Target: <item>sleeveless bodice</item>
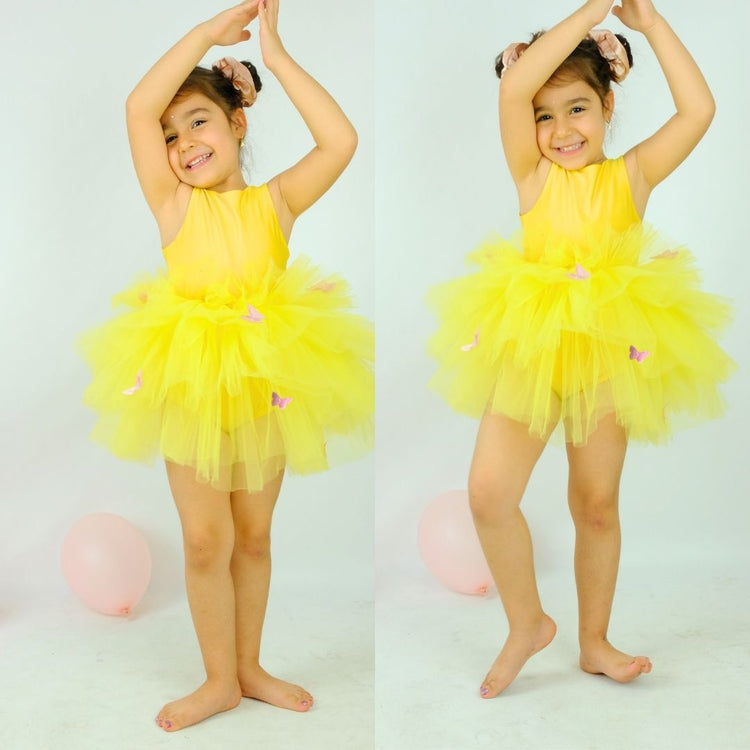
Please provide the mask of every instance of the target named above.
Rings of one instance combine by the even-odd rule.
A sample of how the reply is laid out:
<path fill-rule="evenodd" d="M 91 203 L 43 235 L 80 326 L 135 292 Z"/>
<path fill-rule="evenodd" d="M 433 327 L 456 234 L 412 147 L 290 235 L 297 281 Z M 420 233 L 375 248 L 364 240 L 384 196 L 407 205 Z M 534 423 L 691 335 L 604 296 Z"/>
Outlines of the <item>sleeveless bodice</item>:
<path fill-rule="evenodd" d="M 263 276 L 272 264 L 279 269 L 285 269 L 289 255 L 289 250 L 279 224 L 267 184 L 219 193 L 211 190 L 194 188 L 191 194 L 185 219 L 175 239 L 163 249 L 169 277 L 177 290 L 188 297 L 201 295 L 209 286 L 225 286 L 232 290 Z"/>
<path fill-rule="evenodd" d="M 640 222 L 633 200 L 623 156 L 576 170 L 567 170 L 553 163 L 541 194 L 533 207 L 521 217 L 523 231 L 524 255 L 527 260 L 543 260 L 550 251 L 555 256 L 554 247 L 577 245 L 576 260 L 590 243 L 597 243 L 613 233 L 619 233 Z"/>

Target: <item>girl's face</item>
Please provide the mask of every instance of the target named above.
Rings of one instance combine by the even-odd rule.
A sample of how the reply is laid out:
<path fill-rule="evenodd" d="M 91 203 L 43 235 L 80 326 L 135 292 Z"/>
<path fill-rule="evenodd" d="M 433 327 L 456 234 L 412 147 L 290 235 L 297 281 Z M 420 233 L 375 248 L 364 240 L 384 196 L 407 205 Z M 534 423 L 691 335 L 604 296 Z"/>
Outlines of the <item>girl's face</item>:
<path fill-rule="evenodd" d="M 538 146 L 544 156 L 566 169 L 578 169 L 588 165 L 604 161 L 603 145 L 607 124 L 613 111 L 614 93 L 609 91 L 603 105 L 596 91 L 583 80 L 578 79 L 572 82 L 553 85 L 547 84 L 539 90 L 533 100 Z"/>
<path fill-rule="evenodd" d="M 203 93 L 191 93 L 171 104 L 161 118 L 170 166 L 179 180 L 194 187 L 209 188 L 219 192 L 245 188 L 245 183 L 240 169 L 239 154 L 240 143 L 246 128 L 246 120 L 242 110 L 238 110 L 230 121 L 222 109 Z"/>

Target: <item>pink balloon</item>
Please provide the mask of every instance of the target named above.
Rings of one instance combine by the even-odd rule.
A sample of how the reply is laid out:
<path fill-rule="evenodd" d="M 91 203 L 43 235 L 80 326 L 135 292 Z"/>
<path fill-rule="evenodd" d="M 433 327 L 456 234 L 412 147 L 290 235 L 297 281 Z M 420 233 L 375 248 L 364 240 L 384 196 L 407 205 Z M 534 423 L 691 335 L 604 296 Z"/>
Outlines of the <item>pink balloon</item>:
<path fill-rule="evenodd" d="M 61 562 L 64 577 L 75 594 L 94 610 L 109 615 L 128 616 L 141 599 L 149 583 L 151 571 L 151 558 L 149 548 L 143 535 L 125 519 L 117 515 L 105 513 L 97 513 L 85 516 L 75 523 L 65 537 L 62 545 Z"/>
<path fill-rule="evenodd" d="M 491 573 L 484 557 L 472 519 L 467 492 L 455 490 L 437 496 L 424 511 L 418 529 L 418 544 L 421 555 L 429 570 L 447 587 L 461 593 L 477 595 L 486 595 L 493 585 Z"/>

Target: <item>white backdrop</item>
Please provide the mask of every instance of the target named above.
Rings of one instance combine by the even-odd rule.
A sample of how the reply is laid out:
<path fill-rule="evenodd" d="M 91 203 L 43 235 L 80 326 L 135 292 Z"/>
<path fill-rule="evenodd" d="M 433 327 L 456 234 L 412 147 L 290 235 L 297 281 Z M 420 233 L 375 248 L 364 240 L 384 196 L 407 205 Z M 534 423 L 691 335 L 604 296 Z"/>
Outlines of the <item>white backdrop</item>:
<path fill-rule="evenodd" d="M 434 495 L 465 484 L 477 423 L 456 415 L 424 387 L 433 369 L 424 345 L 435 325 L 422 300 L 429 285 L 464 272 L 463 256 L 491 231 L 510 232 L 518 225 L 516 197 L 505 167 L 497 131 L 494 55 L 508 43 L 552 23 L 576 3 L 541 0 L 529 4 L 481 0 L 469 5 L 419 0 L 373 2 L 282 0 L 281 34 L 291 53 L 335 95 L 360 132 L 359 152 L 337 185 L 296 225 L 290 246 L 350 278 L 364 314 L 375 317 L 378 333 L 378 438 L 376 461 L 365 460 L 316 477 L 287 479 L 276 515 L 274 592 L 310 584 L 366 600 L 372 593 L 372 486 L 376 482 L 379 595 L 384 597 L 402 581 L 429 581 L 416 551 L 416 528 L 421 511 Z M 7 174 L 0 209 L 3 353 L 0 382 L 3 500 L 0 504 L 0 620 L 61 602 L 75 607 L 59 573 L 59 546 L 68 527 L 85 512 L 106 511 L 124 515 L 145 532 L 154 554 L 154 578 L 143 605 L 183 597 L 179 530 L 161 465 L 147 468 L 119 462 L 86 440 L 93 419 L 79 403 L 89 375 L 73 350 L 76 335 L 110 315 L 109 298 L 140 271 L 161 265 L 158 236 L 131 168 L 124 125 L 124 99 L 148 66 L 188 28 L 224 6 L 216 2 L 135 0 L 122 8 L 87 0 L 65 5 L 47 2 L 15 6 L 4 20 L 2 86 L 8 108 L 0 125 Z M 725 391 L 730 406 L 726 418 L 677 436 L 666 448 L 631 448 L 623 481 L 624 573 L 638 561 L 650 566 L 683 561 L 720 566 L 747 560 L 749 466 L 742 449 L 750 396 L 747 391 L 748 258 L 747 59 L 744 37 L 750 14 L 736 2 L 717 0 L 708 12 L 665 0 L 657 4 L 696 56 L 718 100 L 716 121 L 696 151 L 653 195 L 646 218 L 676 240 L 688 243 L 699 259 L 707 289 L 735 298 L 736 317 L 724 343 L 741 368 Z M 536 470 L 524 507 L 532 527 L 540 572 L 569 563 L 573 535 L 566 508 L 564 455 L 551 447 Z M 274 79 L 266 73 L 259 102 L 250 112 L 253 182 L 262 182 L 306 151 L 311 140 Z M 617 110 L 608 155 L 616 155 L 657 127 L 670 113 L 669 93 L 644 39 L 629 32 L 636 60 L 634 71 L 617 94 Z M 247 44 L 248 58 L 261 61 L 255 37 Z"/>
<path fill-rule="evenodd" d="M 518 227 L 516 194 L 504 162 L 497 128 L 497 81 L 493 68 L 494 56 L 512 41 L 526 41 L 532 31 L 551 26 L 577 4 L 540 0 L 530 3 L 482 0 L 463 6 L 419 0 L 406 4 L 386 0 L 376 5 L 376 118 L 377 212 L 378 438 L 376 464 L 376 507 L 378 591 L 423 572 L 416 546 L 416 527 L 423 508 L 439 492 L 464 487 L 478 423 L 455 414 L 425 387 L 434 368 L 425 351 L 425 342 L 436 325 L 423 300 L 429 285 L 467 272 L 463 256 L 493 231 L 508 235 Z M 747 56 L 739 53 L 750 16 L 747 9 L 725 0 L 712 4 L 710 12 L 673 0 L 656 3 L 697 59 L 717 99 L 717 115 L 707 135 L 688 160 L 653 193 L 645 218 L 673 240 L 687 243 L 697 256 L 706 289 L 735 299 L 736 318 L 723 343 L 741 367 L 725 391 L 730 406 L 725 418 L 678 435 L 667 447 L 631 447 L 626 465 L 621 503 L 624 532 L 623 563 L 701 557 L 728 559 L 743 554 L 748 532 L 748 464 L 742 447 L 750 398 L 746 384 L 748 359 L 748 231 Z M 613 131 L 605 153 L 614 157 L 654 131 L 673 111 L 668 89 L 644 37 L 624 28 L 613 15 L 603 26 L 625 33 L 632 45 L 636 65 L 622 87 L 615 86 L 616 106 Z M 524 503 L 541 567 L 568 565 L 573 531 L 567 512 L 565 453 L 551 445 L 537 468 Z"/>
<path fill-rule="evenodd" d="M 465 486 L 478 423 L 454 413 L 425 387 L 434 369 L 424 346 L 436 325 L 423 300 L 430 285 L 468 272 L 463 257 L 491 232 L 509 234 L 518 227 L 516 194 L 503 159 L 497 124 L 497 82 L 493 59 L 509 42 L 527 40 L 532 31 L 550 26 L 577 6 L 576 0 L 478 0 L 470 4 L 384 0 L 376 4 L 376 319 L 378 327 L 376 493 L 376 747 L 385 750 L 467 750 L 471 748 L 654 750 L 661 748 L 746 747 L 750 739 L 738 716 L 747 715 L 746 693 L 740 681 L 748 662 L 748 551 L 750 477 L 744 447 L 750 395 L 747 388 L 749 317 L 747 236 L 750 159 L 746 145 L 748 120 L 746 32 L 750 15 L 744 6 L 723 0 L 701 8 L 673 0 L 655 2 L 695 54 L 715 94 L 718 110 L 712 128 L 693 154 L 653 195 L 645 218 L 676 241 L 686 242 L 696 254 L 707 289 L 735 299 L 736 318 L 723 343 L 741 367 L 724 392 L 730 405 L 725 418 L 678 435 L 667 447 L 630 447 L 621 492 L 623 548 L 611 630 L 614 645 L 653 657 L 654 673 L 626 687 L 593 679 L 576 669 L 576 602 L 572 568 L 573 530 L 566 503 L 567 468 L 564 451 L 551 445 L 538 464 L 522 506 L 531 527 L 542 602 L 559 624 L 558 637 L 499 699 L 487 703 L 476 694 L 508 631 L 497 594 L 482 600 L 449 592 L 428 573 L 417 552 L 417 528 L 422 511 L 437 494 Z M 614 157 L 655 130 L 672 112 L 668 89 L 646 42 L 638 33 L 626 32 L 636 57 L 632 74 L 616 92 L 615 125 L 605 153 Z M 622 28 L 614 16 L 605 26 Z"/>
<path fill-rule="evenodd" d="M 125 7 L 83 0 L 76 3 L 15 4 L 2 32 L 4 101 L 13 114 L 2 122 L 6 170 L 2 206 L 3 349 L 1 385 L 3 501 L 0 505 L 1 610 L 24 610 L 56 597 L 69 597 L 58 564 L 60 541 L 71 524 L 85 513 L 103 511 L 123 515 L 145 532 L 154 553 L 153 580 L 147 598 L 182 596 L 180 529 L 161 464 L 146 468 L 116 460 L 86 439 L 94 418 L 79 403 L 89 375 L 73 348 L 78 334 L 110 316 L 110 297 L 130 282 L 137 273 L 163 265 L 156 226 L 141 195 L 130 161 L 124 119 L 124 99 L 151 64 L 189 28 L 227 6 L 220 2 L 131 2 Z M 330 90 L 358 129 L 361 144 L 353 162 L 333 189 L 296 224 L 291 241 L 292 254 L 305 253 L 325 268 L 342 272 L 351 282 L 362 313 L 373 318 L 373 195 L 372 4 L 283 0 L 279 28 L 289 52 Z M 364 600 L 372 597 L 372 457 L 316 477 L 286 478 L 274 528 L 275 581 L 298 580 L 303 559 L 308 585 L 342 588 Z M 206 57 L 207 64 L 228 52 L 257 62 L 264 84 L 257 103 L 249 112 L 252 183 L 261 183 L 298 159 L 312 146 L 312 139 L 275 79 L 262 68 L 255 22 L 251 41 L 237 48 L 214 48 Z"/>

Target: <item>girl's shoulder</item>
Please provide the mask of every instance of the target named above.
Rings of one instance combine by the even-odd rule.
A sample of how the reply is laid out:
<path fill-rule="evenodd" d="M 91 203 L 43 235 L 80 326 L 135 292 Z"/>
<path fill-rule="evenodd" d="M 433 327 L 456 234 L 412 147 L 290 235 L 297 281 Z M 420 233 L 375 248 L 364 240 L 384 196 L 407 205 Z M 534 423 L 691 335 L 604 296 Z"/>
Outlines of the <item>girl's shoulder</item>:
<path fill-rule="evenodd" d="M 554 162 L 542 156 L 536 168 L 528 178 L 516 185 L 519 202 L 519 214 L 522 216 L 531 211 L 537 203 L 543 192 L 547 183 L 549 175 L 554 165 Z"/>
<path fill-rule="evenodd" d="M 636 148 L 632 148 L 622 156 L 633 202 L 633 203 L 638 214 L 642 219 L 653 187 L 648 184 L 638 163 Z"/>
<path fill-rule="evenodd" d="M 155 215 L 161 241 L 161 245 L 164 249 L 175 240 L 185 220 L 192 197 L 193 188 L 184 183 L 180 182 L 172 200 L 168 201 Z"/>
<path fill-rule="evenodd" d="M 269 197 L 272 204 L 273 211 L 285 240 L 288 242 L 295 221 L 295 217 L 292 213 L 283 197 L 280 186 L 279 174 L 267 182 L 265 186 L 267 188 Z"/>

